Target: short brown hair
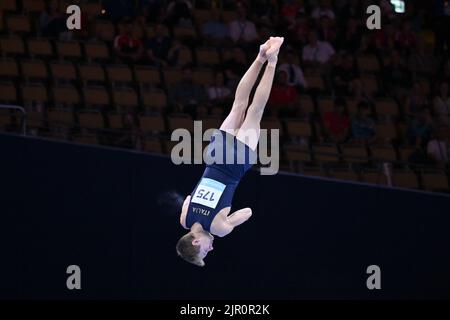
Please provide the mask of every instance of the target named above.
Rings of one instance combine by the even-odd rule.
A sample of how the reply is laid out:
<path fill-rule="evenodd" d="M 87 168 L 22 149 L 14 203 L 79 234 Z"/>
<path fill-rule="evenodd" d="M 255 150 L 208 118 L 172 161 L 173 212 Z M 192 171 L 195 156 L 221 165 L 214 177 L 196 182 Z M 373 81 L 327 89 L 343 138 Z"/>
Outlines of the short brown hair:
<path fill-rule="evenodd" d="M 192 244 L 195 237 L 190 231 L 189 233 L 180 238 L 176 245 L 176 249 L 179 256 L 188 262 L 194 264 L 198 266 L 205 266 L 204 261 L 199 257 L 200 247 Z"/>

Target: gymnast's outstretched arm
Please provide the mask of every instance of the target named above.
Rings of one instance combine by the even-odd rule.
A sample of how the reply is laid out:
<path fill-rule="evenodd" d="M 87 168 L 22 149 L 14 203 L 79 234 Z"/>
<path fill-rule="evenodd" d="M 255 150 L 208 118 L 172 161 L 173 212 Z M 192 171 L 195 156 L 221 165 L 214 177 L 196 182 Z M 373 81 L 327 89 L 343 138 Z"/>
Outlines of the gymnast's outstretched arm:
<path fill-rule="evenodd" d="M 227 217 L 227 222 L 233 227 L 235 227 L 243 223 L 248 220 L 251 216 L 252 215 L 252 211 L 251 208 L 245 208 L 236 211 Z"/>

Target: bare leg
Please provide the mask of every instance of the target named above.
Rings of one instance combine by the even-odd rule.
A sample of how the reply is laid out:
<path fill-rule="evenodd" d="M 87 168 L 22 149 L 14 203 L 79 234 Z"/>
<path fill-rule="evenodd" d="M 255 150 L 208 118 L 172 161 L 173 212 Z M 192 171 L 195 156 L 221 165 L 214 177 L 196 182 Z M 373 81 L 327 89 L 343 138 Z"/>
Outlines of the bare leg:
<path fill-rule="evenodd" d="M 252 103 L 249 107 L 244 121 L 241 126 L 237 134 L 236 138 L 248 145 L 252 150 L 256 150 L 259 139 L 260 131 L 260 122 L 271 91 L 273 81 L 276 67 L 278 50 L 275 50 L 269 57 L 269 61 L 266 67 L 262 78 L 256 90 Z M 277 45 L 279 49 L 283 41 L 283 38 L 277 38 Z"/>
<path fill-rule="evenodd" d="M 221 125 L 220 130 L 226 131 L 234 135 L 238 132 L 237 131 L 241 126 L 243 122 L 248 103 L 250 93 L 255 83 L 261 69 L 266 59 L 265 52 L 268 47 L 268 42 L 267 42 L 261 46 L 259 55 L 241 79 L 238 85 L 236 90 L 234 102 L 231 110 L 229 114 Z"/>

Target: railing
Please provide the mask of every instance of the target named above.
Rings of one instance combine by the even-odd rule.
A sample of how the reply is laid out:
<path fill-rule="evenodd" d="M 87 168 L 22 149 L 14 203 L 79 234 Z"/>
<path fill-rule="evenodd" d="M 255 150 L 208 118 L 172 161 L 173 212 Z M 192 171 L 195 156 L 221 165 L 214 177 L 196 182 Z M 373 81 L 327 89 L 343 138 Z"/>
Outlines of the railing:
<path fill-rule="evenodd" d="M 26 135 L 27 124 L 26 121 L 27 114 L 24 108 L 20 106 L 12 105 L 4 105 L 0 104 L 0 109 L 17 110 L 20 112 L 21 112 L 21 126 L 23 134 L 24 135 Z"/>

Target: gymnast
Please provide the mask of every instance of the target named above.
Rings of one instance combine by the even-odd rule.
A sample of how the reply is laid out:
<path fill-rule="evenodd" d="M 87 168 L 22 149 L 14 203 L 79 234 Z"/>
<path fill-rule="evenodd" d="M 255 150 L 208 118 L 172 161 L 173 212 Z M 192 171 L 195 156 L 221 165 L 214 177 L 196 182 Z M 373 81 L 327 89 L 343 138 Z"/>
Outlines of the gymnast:
<path fill-rule="evenodd" d="M 260 134 L 260 123 L 271 89 L 280 48 L 284 40 L 284 37 L 270 37 L 260 48 L 257 57 L 240 81 L 237 87 L 232 109 L 220 127 L 212 136 L 206 152 L 208 159 L 204 173 L 192 193 L 184 200 L 180 217 L 180 224 L 190 231 L 180 238 L 176 246 L 177 254 L 188 262 L 198 266 L 205 266 L 204 259 L 213 248 L 214 235 L 221 237 L 228 235 L 236 227 L 248 220 L 252 214 L 252 210 L 248 208 L 241 209 L 230 214 L 233 195 L 240 180 L 256 161 L 256 151 Z M 248 107 L 249 95 L 266 60 L 267 64 L 264 73 L 256 89 L 252 103 Z"/>

